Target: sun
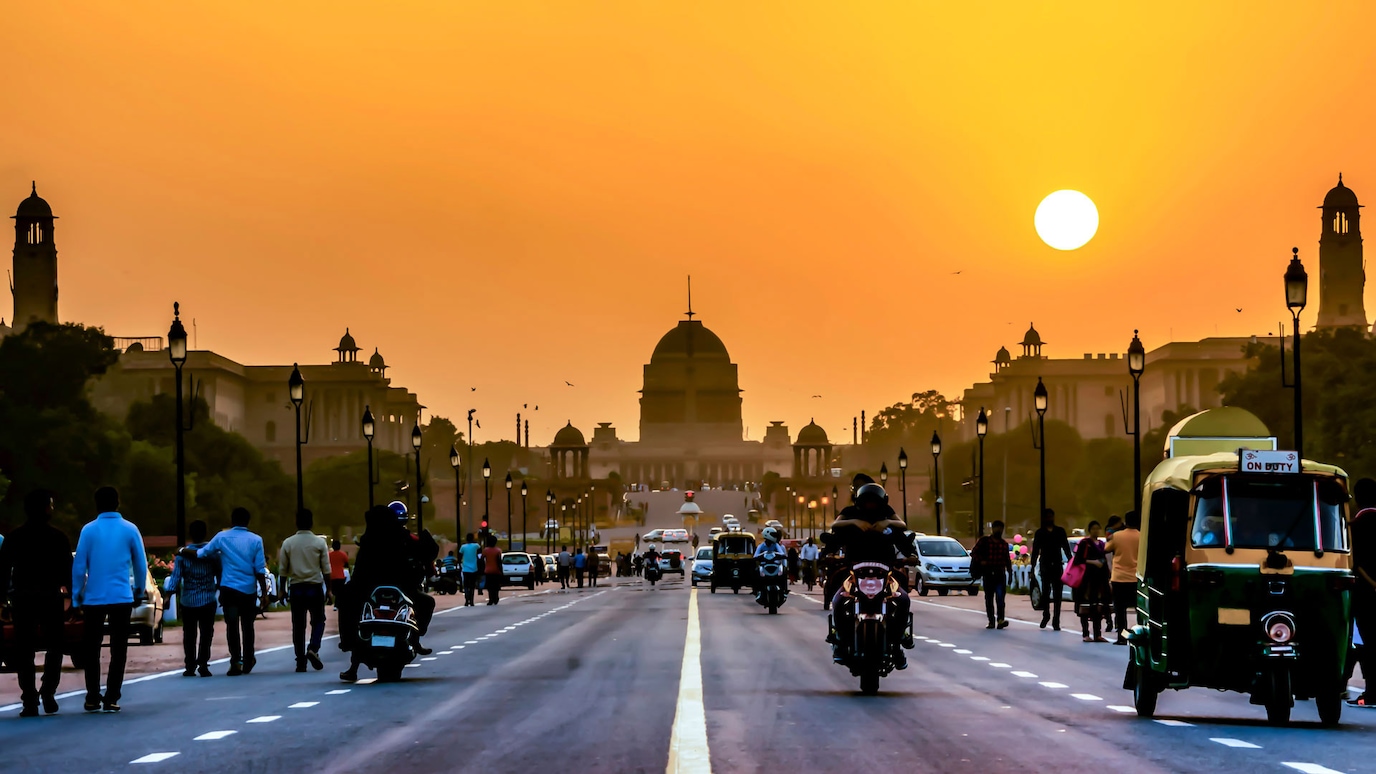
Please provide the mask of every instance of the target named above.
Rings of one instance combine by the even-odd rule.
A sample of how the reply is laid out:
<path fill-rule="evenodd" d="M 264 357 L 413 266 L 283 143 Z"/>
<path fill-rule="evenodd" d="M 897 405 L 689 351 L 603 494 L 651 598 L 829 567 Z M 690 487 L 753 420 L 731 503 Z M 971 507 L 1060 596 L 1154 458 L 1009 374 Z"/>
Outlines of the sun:
<path fill-rule="evenodd" d="M 1089 197 L 1078 191 L 1066 189 L 1053 192 L 1044 198 L 1037 208 L 1034 218 L 1035 229 L 1042 240 L 1049 246 L 1057 250 L 1068 251 L 1078 249 L 1090 241 L 1097 232 L 1099 217 L 1096 206 Z"/>

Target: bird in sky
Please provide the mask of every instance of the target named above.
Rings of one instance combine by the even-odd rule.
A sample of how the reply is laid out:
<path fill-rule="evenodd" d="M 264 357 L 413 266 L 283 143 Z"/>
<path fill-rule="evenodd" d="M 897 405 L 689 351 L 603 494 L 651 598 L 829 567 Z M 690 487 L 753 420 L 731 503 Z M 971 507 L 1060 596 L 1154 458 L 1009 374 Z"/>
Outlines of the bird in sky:
<path fill-rule="evenodd" d="M 477 428 L 481 429 L 481 425 L 480 420 L 475 420 L 475 424 Z"/>
<path fill-rule="evenodd" d="M 540 406 L 536 405 L 534 410 L 538 411 Z"/>
<path fill-rule="evenodd" d="M 963 272 L 961 271 L 956 271 L 951 273 L 954 275 L 959 275 Z"/>
<path fill-rule="evenodd" d="M 528 404 L 523 404 L 523 408 L 528 408 Z"/>
<path fill-rule="evenodd" d="M 476 387 L 470 387 L 471 392 L 472 391 L 476 391 Z"/>
<path fill-rule="evenodd" d="M 573 387 L 574 385 L 566 380 L 565 383 L 568 386 Z"/>
<path fill-rule="evenodd" d="M 822 398 L 822 395 L 812 395 L 811 397 L 815 399 L 820 398 Z"/>
<path fill-rule="evenodd" d="M 1240 313 L 1244 310 L 1241 308 L 1236 308 L 1237 313 Z"/>

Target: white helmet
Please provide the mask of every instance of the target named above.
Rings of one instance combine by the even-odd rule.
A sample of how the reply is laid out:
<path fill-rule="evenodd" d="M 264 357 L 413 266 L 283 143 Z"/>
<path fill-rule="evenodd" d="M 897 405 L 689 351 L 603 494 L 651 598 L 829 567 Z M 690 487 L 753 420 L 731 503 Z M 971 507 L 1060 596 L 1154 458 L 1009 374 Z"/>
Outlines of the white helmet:
<path fill-rule="evenodd" d="M 761 533 L 763 538 L 771 542 L 779 542 L 781 536 L 779 530 L 773 527 L 766 527 Z"/>
<path fill-rule="evenodd" d="M 657 550 L 655 544 L 651 543 L 647 546 L 647 551 L 655 551 Z"/>

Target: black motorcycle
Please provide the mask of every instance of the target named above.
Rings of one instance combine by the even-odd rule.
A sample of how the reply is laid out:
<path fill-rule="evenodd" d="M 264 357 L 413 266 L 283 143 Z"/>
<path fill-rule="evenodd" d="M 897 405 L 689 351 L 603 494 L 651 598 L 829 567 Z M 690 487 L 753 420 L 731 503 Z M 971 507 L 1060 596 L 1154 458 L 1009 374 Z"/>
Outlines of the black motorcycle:
<path fill-rule="evenodd" d="M 787 598 L 788 588 L 785 556 L 777 553 L 763 555 L 757 562 L 759 577 L 759 584 L 756 596 L 757 603 L 768 609 L 769 614 L 776 614 Z"/>
<path fill-rule="evenodd" d="M 646 560 L 643 572 L 643 576 L 650 584 L 653 587 L 662 576 L 662 571 L 657 559 Z"/>
<path fill-rule="evenodd" d="M 862 694 L 871 695 L 877 693 L 880 679 L 892 672 L 895 666 L 892 654 L 894 647 L 910 635 L 911 620 L 897 621 L 888 600 L 901 592 L 896 580 L 891 577 L 889 566 L 876 562 L 859 562 L 854 565 L 842 588 L 845 593 L 843 610 L 837 610 L 836 614 L 848 616 L 853 622 L 853 639 L 847 664 L 853 676 L 859 676 Z"/>
<path fill-rule="evenodd" d="M 441 566 L 436 574 L 430 578 L 428 585 L 434 593 L 444 595 L 457 594 L 462 587 L 462 574 L 458 565 L 452 566 Z"/>
<path fill-rule="evenodd" d="M 358 628 L 358 654 L 362 663 L 376 671 L 380 682 L 400 681 L 404 667 L 414 659 L 413 639 L 418 631 L 412 601 L 398 588 L 391 586 L 380 586 L 374 590 L 363 607 Z"/>

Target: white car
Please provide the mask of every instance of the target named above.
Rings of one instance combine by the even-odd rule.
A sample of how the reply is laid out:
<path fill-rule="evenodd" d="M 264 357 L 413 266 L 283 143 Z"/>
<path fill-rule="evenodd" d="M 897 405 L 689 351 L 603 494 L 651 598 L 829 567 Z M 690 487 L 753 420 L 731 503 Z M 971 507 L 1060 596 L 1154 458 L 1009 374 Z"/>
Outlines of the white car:
<path fill-rule="evenodd" d="M 978 594 L 981 586 L 979 579 L 972 578 L 970 571 L 970 556 L 962 544 L 952 538 L 935 536 L 920 536 L 915 539 L 914 544 L 917 549 L 919 563 L 916 569 L 913 587 L 919 596 L 927 596 L 930 590 L 935 589 L 939 595 L 945 596 L 953 589 L 966 591 L 972 596 Z"/>
<path fill-rule="evenodd" d="M 692 563 L 691 579 L 692 585 L 696 586 L 699 582 L 710 583 L 712 568 L 712 547 L 700 547 L 697 552 Z"/>
<path fill-rule="evenodd" d="M 685 543 L 690 541 L 690 536 L 688 530 L 684 529 L 666 529 L 662 531 L 662 541 L 666 543 Z"/>
<path fill-rule="evenodd" d="M 662 541 L 664 536 L 665 530 L 661 529 L 654 529 L 642 536 L 642 541 L 649 542 L 655 542 Z"/>
<path fill-rule="evenodd" d="M 660 552 L 659 564 L 662 575 L 670 573 L 676 573 L 682 576 L 686 573 L 684 567 L 685 562 L 682 552 L 676 549 L 665 549 Z"/>
<path fill-rule="evenodd" d="M 535 578 L 532 561 L 532 555 L 524 552 L 505 552 L 501 559 L 504 585 L 524 585 L 532 591 L 535 587 Z"/>

